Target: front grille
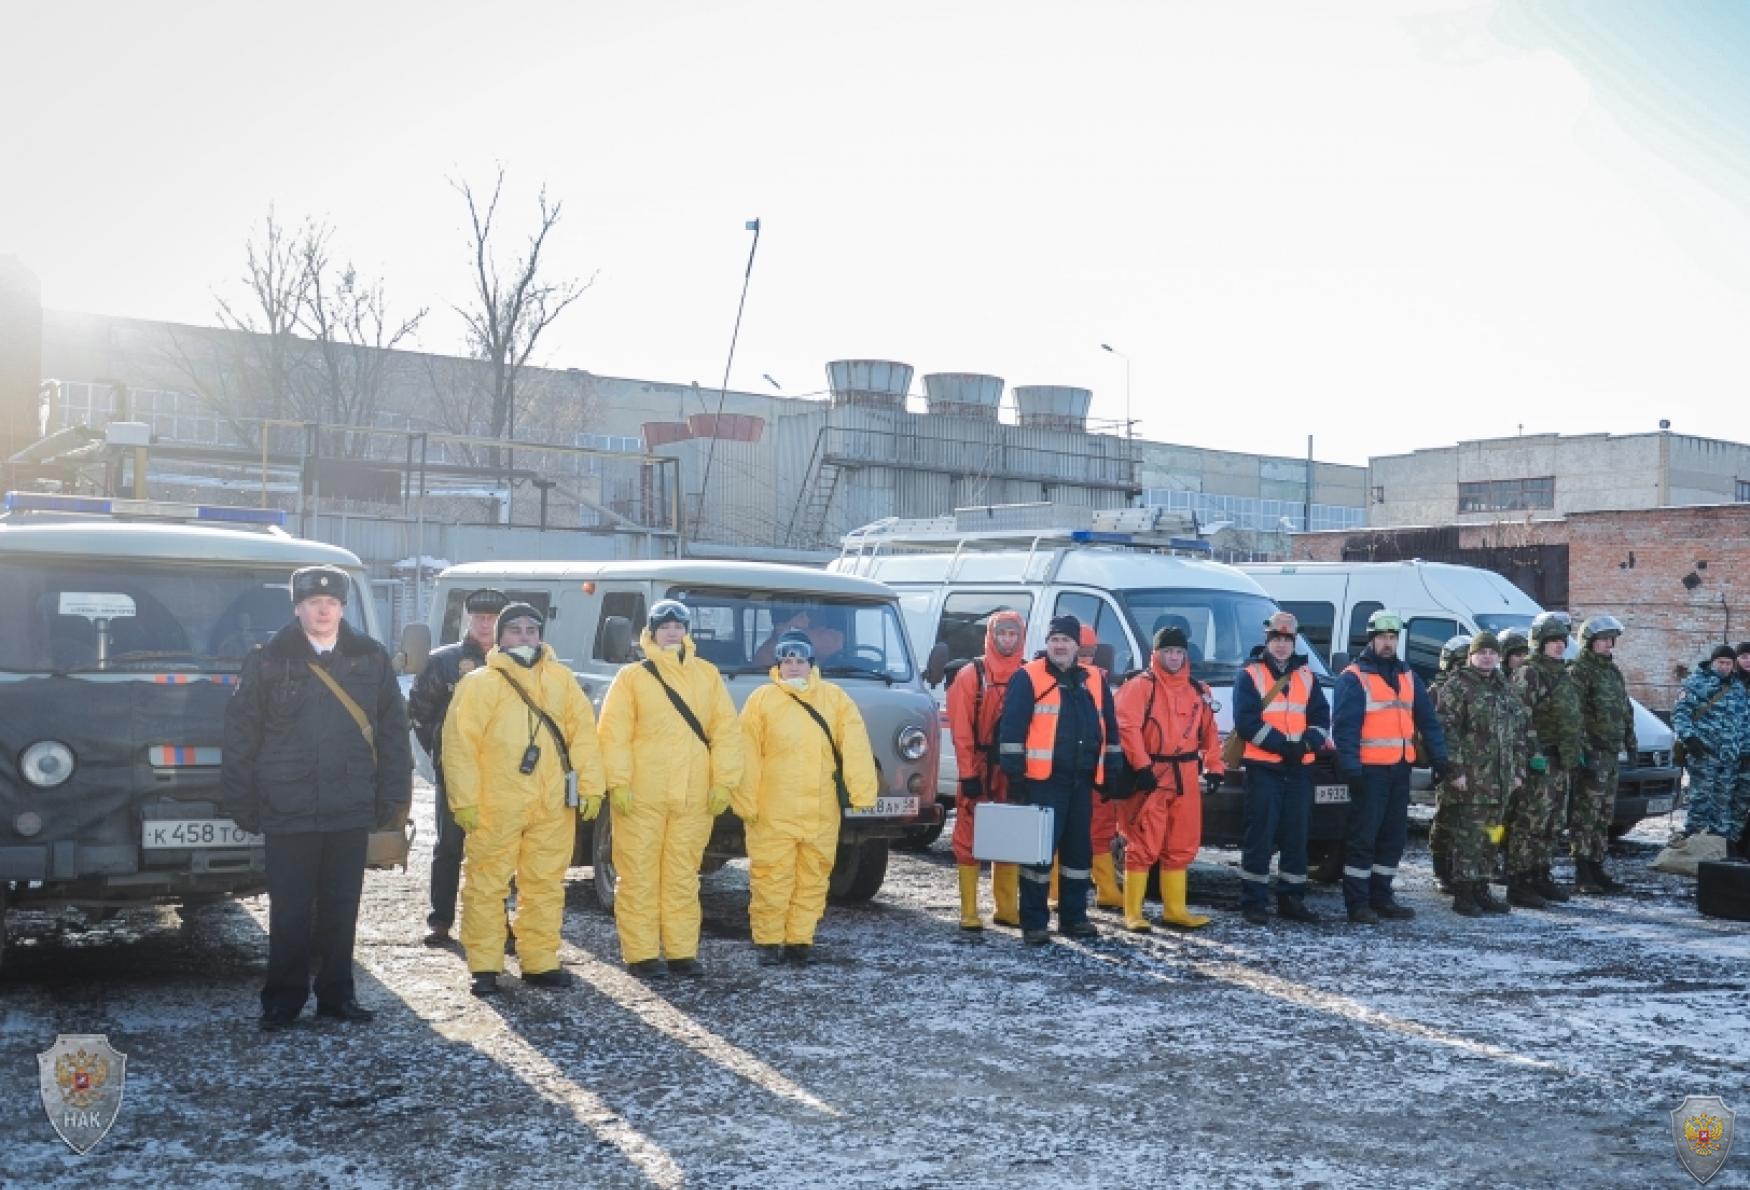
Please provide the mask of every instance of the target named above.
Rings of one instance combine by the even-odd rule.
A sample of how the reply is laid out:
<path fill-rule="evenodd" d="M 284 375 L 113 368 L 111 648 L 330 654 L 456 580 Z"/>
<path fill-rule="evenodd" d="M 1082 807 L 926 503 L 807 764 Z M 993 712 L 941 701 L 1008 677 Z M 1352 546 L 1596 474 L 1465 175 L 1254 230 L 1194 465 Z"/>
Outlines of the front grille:
<path fill-rule="evenodd" d="M 1637 767 L 1646 768 L 1660 768 L 1669 767 L 1672 763 L 1672 755 L 1670 750 L 1644 750 L 1638 752 L 1636 756 Z"/>

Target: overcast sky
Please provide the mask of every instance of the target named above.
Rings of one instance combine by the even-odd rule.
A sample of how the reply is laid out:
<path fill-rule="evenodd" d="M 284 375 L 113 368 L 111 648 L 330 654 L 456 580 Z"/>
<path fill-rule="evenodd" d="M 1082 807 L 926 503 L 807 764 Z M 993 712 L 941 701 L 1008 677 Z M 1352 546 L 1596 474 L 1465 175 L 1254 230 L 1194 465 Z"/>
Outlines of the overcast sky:
<path fill-rule="evenodd" d="M 1750 4 L 1296 0 L 1254 4 L 1103 0 L 516 3 L 101 4 L 0 0 L 8 44 L 0 80 L 0 251 L 25 258 L 51 307 L 204 323 L 241 274 L 244 241 L 268 208 L 333 224 L 338 249 L 386 280 L 392 302 L 431 308 L 419 346 L 459 351 L 468 263 L 461 202 L 445 180 L 510 171 L 506 215 L 526 229 L 540 184 L 566 205 L 551 248 L 554 270 L 596 282 L 550 334 L 539 363 L 713 386 L 720 381 L 755 216 L 764 224 L 731 386 L 819 392 L 829 358 L 871 357 L 1095 390 L 1095 417 L 1124 417 L 1127 354 L 1134 414 L 1147 438 L 1298 455 L 1313 432 L 1319 457 L 1337 461 L 1514 432 L 1675 430 L 1742 440 L 1746 326 L 1750 324 Z"/>

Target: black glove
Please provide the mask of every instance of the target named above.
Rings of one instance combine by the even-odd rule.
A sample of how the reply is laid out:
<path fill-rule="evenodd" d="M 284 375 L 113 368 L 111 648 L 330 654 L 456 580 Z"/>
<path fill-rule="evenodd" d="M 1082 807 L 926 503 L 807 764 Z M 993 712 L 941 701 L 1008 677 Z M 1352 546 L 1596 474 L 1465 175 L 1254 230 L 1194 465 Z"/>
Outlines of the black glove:
<path fill-rule="evenodd" d="M 1432 780 L 1437 784 L 1443 780 L 1448 771 L 1448 766 L 1445 762 L 1439 761 L 1435 761 L 1429 765 Z"/>
<path fill-rule="evenodd" d="M 1202 778 L 1205 790 L 1210 794 L 1216 793 L 1220 788 L 1224 780 L 1223 774 L 1211 773 L 1205 773 Z"/>
<path fill-rule="evenodd" d="M 959 787 L 960 794 L 969 800 L 975 801 L 985 796 L 981 778 L 977 777 L 960 778 Z"/>
<path fill-rule="evenodd" d="M 1289 765 L 1297 765 L 1301 763 L 1307 752 L 1306 744 L 1300 740 L 1286 740 L 1279 750 L 1283 763 Z"/>
<path fill-rule="evenodd" d="M 1690 755 L 1696 757 L 1703 757 L 1711 754 L 1711 750 L 1704 740 L 1697 735 L 1692 734 L 1681 738 L 1685 748 Z"/>
<path fill-rule="evenodd" d="M 1133 786 L 1136 791 L 1144 793 L 1152 792 L 1158 788 L 1158 781 L 1151 766 L 1135 770 L 1132 779 Z"/>

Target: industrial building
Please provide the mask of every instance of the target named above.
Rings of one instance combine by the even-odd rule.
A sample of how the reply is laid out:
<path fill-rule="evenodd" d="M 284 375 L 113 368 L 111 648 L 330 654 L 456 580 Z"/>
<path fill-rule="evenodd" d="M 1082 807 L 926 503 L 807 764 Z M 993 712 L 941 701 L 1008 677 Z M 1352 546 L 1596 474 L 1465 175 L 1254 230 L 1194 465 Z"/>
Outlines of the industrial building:
<path fill-rule="evenodd" d="M 1750 502 L 1750 445 L 1661 431 L 1634 434 L 1530 435 L 1478 440 L 1370 459 L 1367 524 L 1374 527 L 1478 524 L 1507 519 L 1548 519 L 1572 513 Z"/>

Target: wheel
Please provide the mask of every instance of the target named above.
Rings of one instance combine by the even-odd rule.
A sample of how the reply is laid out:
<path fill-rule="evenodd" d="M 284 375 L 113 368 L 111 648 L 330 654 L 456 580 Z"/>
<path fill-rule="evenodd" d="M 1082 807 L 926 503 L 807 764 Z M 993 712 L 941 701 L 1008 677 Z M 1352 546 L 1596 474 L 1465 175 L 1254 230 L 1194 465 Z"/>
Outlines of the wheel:
<path fill-rule="evenodd" d="M 1612 823 L 1607 829 L 1609 839 L 1613 841 L 1619 840 L 1628 834 L 1633 828 L 1634 824 L 1621 825 Z"/>
<path fill-rule="evenodd" d="M 612 856 L 612 808 L 605 803 L 594 822 L 592 849 L 592 864 L 594 871 L 594 883 L 597 901 L 603 911 L 611 915 L 614 909 L 617 886 L 617 873 Z"/>
<path fill-rule="evenodd" d="M 926 826 L 907 828 L 902 838 L 892 844 L 893 848 L 909 852 L 921 852 L 929 849 L 942 835 L 946 823 L 939 822 Z"/>
<path fill-rule="evenodd" d="M 6 945 L 6 930 L 5 921 L 7 914 L 8 891 L 5 885 L 0 883 L 0 967 L 3 969 Z"/>
<path fill-rule="evenodd" d="M 884 882 L 889 855 L 888 840 L 872 839 L 857 843 L 843 844 L 839 847 L 829 885 L 829 898 L 836 903 L 847 904 L 866 902 L 874 897 Z"/>
<path fill-rule="evenodd" d="M 1336 884 L 1340 879 L 1342 874 L 1343 844 L 1341 840 L 1308 841 L 1308 879 L 1326 885 Z"/>
<path fill-rule="evenodd" d="M 1738 921 L 1750 921 L 1750 864 L 1740 860 L 1708 860 L 1699 864 L 1697 875 L 1697 909 L 1704 915 Z"/>

